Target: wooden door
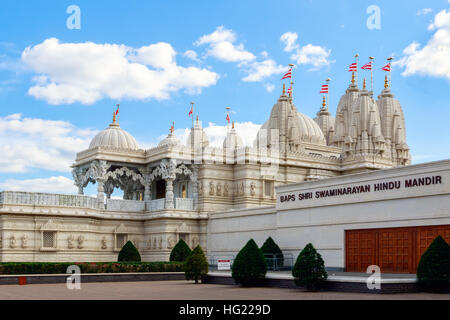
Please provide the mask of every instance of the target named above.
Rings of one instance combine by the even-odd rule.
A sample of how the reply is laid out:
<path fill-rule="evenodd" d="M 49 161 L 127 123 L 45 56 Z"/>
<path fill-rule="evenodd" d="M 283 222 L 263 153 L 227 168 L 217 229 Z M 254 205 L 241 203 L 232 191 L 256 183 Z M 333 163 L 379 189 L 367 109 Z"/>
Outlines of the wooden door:
<path fill-rule="evenodd" d="M 346 230 L 345 236 L 346 238 L 346 272 L 366 272 L 368 266 L 373 265 L 378 265 L 382 272 L 391 273 L 415 273 L 419 262 L 422 255 L 437 236 L 440 235 L 450 244 L 450 225 L 440 225 L 436 226 L 401 227 L 395 228 L 364 229 L 356 230 Z"/>

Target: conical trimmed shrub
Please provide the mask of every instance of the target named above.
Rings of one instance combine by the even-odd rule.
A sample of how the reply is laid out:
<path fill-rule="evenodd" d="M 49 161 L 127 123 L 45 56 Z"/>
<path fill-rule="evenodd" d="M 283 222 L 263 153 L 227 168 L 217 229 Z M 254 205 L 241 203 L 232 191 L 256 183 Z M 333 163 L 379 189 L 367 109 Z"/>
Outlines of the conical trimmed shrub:
<path fill-rule="evenodd" d="M 122 248 L 120 252 L 119 251 L 118 260 L 119 262 L 123 261 L 132 262 L 139 262 L 141 261 L 141 257 L 138 251 L 131 241 L 127 241 L 127 242 Z"/>
<path fill-rule="evenodd" d="M 311 243 L 308 243 L 298 256 L 292 272 L 296 285 L 304 287 L 309 291 L 318 290 L 322 282 L 327 279 L 327 273 L 325 269 L 324 261 L 321 256 L 316 250 Z"/>
<path fill-rule="evenodd" d="M 269 269 L 276 269 L 282 267 L 284 262 L 284 257 L 282 251 L 279 247 L 271 237 L 268 237 L 261 248 L 262 251 L 265 256 L 266 260 L 268 260 L 268 264 L 271 268 Z"/>
<path fill-rule="evenodd" d="M 208 273 L 208 263 L 205 255 L 203 251 L 199 245 L 197 245 L 189 256 L 186 260 L 185 267 L 185 276 L 187 280 L 195 280 L 196 285 L 200 279 Z"/>
<path fill-rule="evenodd" d="M 418 284 L 421 290 L 435 292 L 450 292 L 450 247 L 444 239 L 439 234 L 433 241 L 421 257 L 417 270 Z"/>
<path fill-rule="evenodd" d="M 186 260 L 191 253 L 192 251 L 183 239 L 180 239 L 176 245 L 174 247 L 171 252 L 169 261 L 176 261 L 181 262 L 186 261 Z"/>
<path fill-rule="evenodd" d="M 260 284 L 265 277 L 267 270 L 267 265 L 263 253 L 252 238 L 247 243 L 239 252 L 234 261 L 232 268 L 232 276 L 236 282 L 245 286 L 251 286 Z"/>

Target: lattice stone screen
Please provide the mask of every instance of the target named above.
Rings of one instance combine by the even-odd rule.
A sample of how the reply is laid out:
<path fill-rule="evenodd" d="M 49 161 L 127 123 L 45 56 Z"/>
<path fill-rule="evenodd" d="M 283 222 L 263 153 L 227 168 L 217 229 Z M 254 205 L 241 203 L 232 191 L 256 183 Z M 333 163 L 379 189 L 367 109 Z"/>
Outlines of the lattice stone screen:
<path fill-rule="evenodd" d="M 43 234 L 43 247 L 46 248 L 54 248 L 55 246 L 55 232 L 53 231 L 44 231 Z"/>

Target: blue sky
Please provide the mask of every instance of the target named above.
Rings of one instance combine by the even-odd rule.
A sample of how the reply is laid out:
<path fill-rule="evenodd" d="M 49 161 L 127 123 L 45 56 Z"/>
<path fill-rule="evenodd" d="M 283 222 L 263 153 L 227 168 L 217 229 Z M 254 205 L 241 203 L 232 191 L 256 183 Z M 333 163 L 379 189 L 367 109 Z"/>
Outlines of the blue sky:
<path fill-rule="evenodd" d="M 250 141 L 256 127 L 266 121 L 273 105 L 281 92 L 281 76 L 289 63 L 294 63 L 294 101 L 299 111 L 313 117 L 321 105 L 320 85 L 330 76 L 330 111 L 334 114 L 340 97 L 348 86 L 351 74 L 346 71 L 356 52 L 364 64 L 372 54 L 375 58 L 374 83 L 375 96 L 382 90 L 384 72 L 379 69 L 390 55 L 395 57 L 392 75 L 392 91 L 401 102 L 406 119 L 407 137 L 415 163 L 450 158 L 449 102 L 450 58 L 450 5 L 447 0 L 425 1 L 262 1 L 73 1 L 16 1 L 2 4 L 0 15 L 0 138 L 4 155 L 0 162 L 0 189 L 22 188 L 28 190 L 72 192 L 69 166 L 77 151 L 87 146 L 92 136 L 109 124 L 116 104 L 120 103 L 120 125 L 134 136 L 143 147 L 153 146 L 175 121 L 176 133 L 182 137 L 191 122 L 187 115 L 190 101 L 195 101 L 195 110 L 215 140 L 219 141 L 225 124 L 225 107 L 232 107 L 232 119 L 239 123 L 243 135 Z M 67 29 L 66 21 L 70 15 L 65 11 L 71 4 L 80 7 L 81 29 Z M 380 29 L 369 29 L 366 22 L 372 14 L 366 10 L 374 4 L 380 9 Z M 359 75 L 361 85 L 363 75 L 370 78 L 370 73 L 362 71 Z M 286 39 L 295 40 L 287 47 Z"/>

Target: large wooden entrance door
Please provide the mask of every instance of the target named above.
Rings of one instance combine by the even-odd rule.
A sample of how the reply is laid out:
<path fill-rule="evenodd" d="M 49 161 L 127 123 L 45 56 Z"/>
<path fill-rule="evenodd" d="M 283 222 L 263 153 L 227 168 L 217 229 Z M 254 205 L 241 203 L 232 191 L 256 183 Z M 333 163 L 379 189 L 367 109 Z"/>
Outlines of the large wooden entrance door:
<path fill-rule="evenodd" d="M 371 229 L 353 230 L 346 230 L 346 271 L 351 272 L 366 272 L 368 266 L 373 265 L 378 265 L 382 272 L 403 273 L 415 273 L 418 264 L 422 255 L 437 235 L 441 235 L 450 244 L 450 225 L 442 225 L 440 226 L 430 226 L 412 227 L 390 228 Z"/>

